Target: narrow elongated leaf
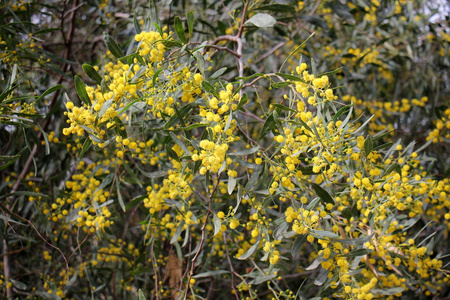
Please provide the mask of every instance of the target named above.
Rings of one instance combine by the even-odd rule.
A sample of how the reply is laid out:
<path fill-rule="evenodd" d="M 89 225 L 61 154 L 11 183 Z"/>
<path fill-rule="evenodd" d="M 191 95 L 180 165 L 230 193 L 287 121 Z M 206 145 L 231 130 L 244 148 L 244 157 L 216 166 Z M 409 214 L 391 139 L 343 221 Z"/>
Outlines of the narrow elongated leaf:
<path fill-rule="evenodd" d="M 133 18 L 133 23 L 135 28 L 136 34 L 142 33 L 140 32 L 142 31 L 138 20 L 136 16 L 137 15 L 136 12 L 135 10 Z"/>
<path fill-rule="evenodd" d="M 258 7 L 252 10 L 264 10 L 276 12 L 291 12 L 295 11 L 295 7 L 290 5 L 280 4 L 272 4 L 268 5 L 265 5 Z"/>
<path fill-rule="evenodd" d="M 250 247 L 246 252 L 239 257 L 237 257 L 237 259 L 242 260 L 244 260 L 251 256 L 257 249 L 259 245 L 259 239 L 258 239 L 255 244 Z"/>
<path fill-rule="evenodd" d="M 185 30 L 181 20 L 177 15 L 174 20 L 174 23 L 175 31 L 180 40 L 184 45 L 186 42 Z"/>
<path fill-rule="evenodd" d="M 373 148 L 373 144 L 372 137 L 369 135 L 368 135 L 364 143 L 364 150 L 366 157 L 372 152 Z"/>
<path fill-rule="evenodd" d="M 239 151 L 231 153 L 228 153 L 228 155 L 233 156 L 242 156 L 252 154 L 258 151 L 260 147 L 258 146 L 256 146 L 249 149 Z"/>
<path fill-rule="evenodd" d="M 276 23 L 277 22 L 275 18 L 272 16 L 268 14 L 264 13 L 258 13 L 254 15 L 245 22 L 245 25 L 250 24 L 252 24 L 258 27 L 264 28 L 267 27 L 273 27 Z"/>
<path fill-rule="evenodd" d="M 272 106 L 280 109 L 286 111 L 291 111 L 289 112 L 297 113 L 297 111 L 288 107 L 285 106 L 281 104 L 271 104 Z"/>
<path fill-rule="evenodd" d="M 217 270 L 213 271 L 210 271 L 202 273 L 197 274 L 191 277 L 196 279 L 201 278 L 211 277 L 224 274 L 228 274 L 229 272 L 230 271 L 222 270 Z"/>
<path fill-rule="evenodd" d="M 236 185 L 236 178 L 235 178 L 231 176 L 229 176 L 228 183 L 228 194 L 232 194 L 234 189 Z"/>
<path fill-rule="evenodd" d="M 91 78 L 97 85 L 101 85 L 102 81 L 102 77 L 100 75 L 91 65 L 87 64 L 83 64 L 82 67 L 84 71 L 90 79 Z"/>
<path fill-rule="evenodd" d="M 370 289 L 371 293 L 378 295 L 394 295 L 398 293 L 401 293 L 406 288 L 400 287 L 393 287 L 395 288 L 377 289 Z"/>
<path fill-rule="evenodd" d="M 356 249 L 354 250 L 349 252 L 349 253 L 342 255 L 342 256 L 346 257 L 350 257 L 363 256 L 371 253 L 374 250 L 368 249 Z"/>
<path fill-rule="evenodd" d="M 87 138 L 86 138 L 84 142 L 81 150 L 79 155 L 79 159 L 82 160 L 83 157 L 86 152 L 90 147 L 92 143 L 91 139 Z"/>
<path fill-rule="evenodd" d="M 315 285 L 320 286 L 324 284 L 328 277 L 329 270 L 322 268 L 314 282 Z"/>
<path fill-rule="evenodd" d="M 325 190 L 319 185 L 315 183 L 311 183 L 311 184 L 313 188 L 316 193 L 325 204 L 328 203 L 330 203 L 334 205 L 335 203 L 333 199 L 327 191 Z"/>
<path fill-rule="evenodd" d="M 275 73 L 276 75 L 281 77 L 287 80 L 290 80 L 295 82 L 296 81 L 304 82 L 304 80 L 299 77 L 289 74 L 283 73 Z"/>
<path fill-rule="evenodd" d="M 340 109 L 339 110 L 334 116 L 333 118 L 333 122 L 336 122 L 341 115 L 347 111 L 349 110 L 352 105 L 353 104 L 350 104 L 345 106 Z"/>
<path fill-rule="evenodd" d="M 139 299 L 140 300 L 146 300 L 146 299 L 142 290 L 143 289 L 139 289 L 138 293 Z"/>
<path fill-rule="evenodd" d="M 87 93 L 85 84 L 84 83 L 79 76 L 76 75 L 75 78 L 75 85 L 77 92 L 77 93 L 80 98 L 82 102 L 88 106 L 91 106 L 92 104 L 90 99 Z"/>
<path fill-rule="evenodd" d="M 123 200 L 122 195 L 120 191 L 120 178 L 119 178 L 116 183 L 117 191 L 118 200 L 119 204 L 124 212 L 126 212 L 126 208 Z"/>
<path fill-rule="evenodd" d="M 273 84 L 272 85 L 273 88 L 283 88 L 285 87 L 293 84 L 293 82 L 283 81 L 279 82 L 277 82 Z"/>
<path fill-rule="evenodd" d="M 206 81 L 203 81 L 202 83 L 202 87 L 209 93 L 210 93 L 216 97 L 219 97 L 219 94 L 218 93 L 210 83 Z"/>
<path fill-rule="evenodd" d="M 222 68 L 221 68 L 214 73 L 208 78 L 212 79 L 215 79 L 222 75 L 227 69 L 228 68 L 224 67 Z"/>
<path fill-rule="evenodd" d="M 221 221 L 219 217 L 215 214 L 213 214 L 214 233 L 213 237 L 214 236 L 215 236 L 220 232 L 221 226 Z"/>
<path fill-rule="evenodd" d="M 300 234 L 295 240 L 291 249 L 291 253 L 294 258 L 298 258 L 300 255 L 300 251 L 303 246 L 307 240 L 307 234 Z"/>
<path fill-rule="evenodd" d="M 188 31 L 189 38 L 192 38 L 192 36 L 194 25 L 194 13 L 195 12 L 191 11 L 187 13 L 187 17 Z"/>
<path fill-rule="evenodd" d="M 190 151 L 188 149 L 180 139 L 172 132 L 170 132 L 170 135 L 173 140 L 185 153 L 185 154 L 190 155 L 191 155 Z"/>
<path fill-rule="evenodd" d="M 335 238 L 331 237 L 330 239 L 335 242 L 338 242 L 345 245 L 361 245 L 370 240 L 374 235 L 374 233 L 371 234 L 371 235 L 364 237 L 353 239 L 345 239 Z"/>
<path fill-rule="evenodd" d="M 42 98 L 62 88 L 62 85 L 58 84 L 58 85 L 52 87 L 48 89 L 41 95 L 36 99 L 36 102 L 40 101 Z"/>
<path fill-rule="evenodd" d="M 276 124 L 272 113 L 265 121 L 262 129 L 259 136 L 258 140 L 262 139 L 268 133 L 276 127 Z"/>
<path fill-rule="evenodd" d="M 123 52 L 115 41 L 110 35 L 105 32 L 103 34 L 106 46 L 111 53 L 112 54 L 117 58 L 121 58 L 125 56 Z"/>

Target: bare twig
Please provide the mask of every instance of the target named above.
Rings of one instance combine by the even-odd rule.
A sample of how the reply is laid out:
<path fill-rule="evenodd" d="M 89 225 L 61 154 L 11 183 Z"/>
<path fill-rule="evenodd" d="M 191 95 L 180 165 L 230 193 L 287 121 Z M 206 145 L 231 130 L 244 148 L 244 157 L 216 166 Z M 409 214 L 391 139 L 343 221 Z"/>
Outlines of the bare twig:
<path fill-rule="evenodd" d="M 69 30 L 66 37 L 62 27 L 63 38 L 65 45 L 64 57 L 67 61 L 71 54 L 71 49 L 75 26 L 75 16 L 76 8 L 78 5 L 78 0 L 74 0 L 73 3 L 72 10 L 70 16 Z M 13 194 L 19 189 L 20 184 L 25 177 L 29 170 L 36 154 L 38 149 L 38 143 L 34 144 L 34 145 L 22 171 L 11 189 L 11 194 Z M 69 268 L 67 259 L 62 251 L 57 247 L 48 242 L 39 232 L 35 226 L 28 220 L 12 212 L 9 208 L 9 204 L 13 202 L 15 196 L 13 195 L 8 198 L 6 205 L 4 206 L 7 211 L 30 224 L 37 233 L 41 239 L 51 247 L 58 250 L 61 254 L 66 264 L 67 272 Z M 13 299 L 13 292 L 12 288 L 8 283 L 11 277 L 10 262 L 10 256 L 6 254 L 3 258 L 3 267 L 6 285 L 6 291 L 7 299 Z M 58 89 L 53 95 L 49 108 L 49 112 L 56 103 L 60 93 Z M 10 253 L 7 242 L 4 238 L 3 243 L 3 254 Z M 51 118 L 47 118 L 42 127 L 44 132 L 51 122 Z M 69 63 L 64 63 L 63 68 L 63 72 L 67 71 L 69 67 Z M 39 142 L 43 137 L 42 132 L 38 132 L 38 138 Z M 64 10 L 61 19 L 61 24 L 64 25 Z M 59 84 L 64 80 L 60 77 L 57 84 Z M 66 5 L 70 1 L 68 1 L 64 3 L 64 9 L 65 11 Z"/>
<path fill-rule="evenodd" d="M 209 216 L 211 215 L 211 206 L 213 199 L 215 193 L 217 189 L 220 182 L 220 180 L 221 174 L 219 174 L 216 181 L 215 185 L 209 197 L 207 213 L 206 212 L 205 220 L 201 229 L 201 238 L 199 248 L 197 252 L 191 261 L 191 266 L 188 278 L 187 283 L 186 291 L 183 299 L 185 300 L 187 299 L 187 295 L 190 288 L 190 281 L 194 273 L 195 263 L 203 247 L 203 245 L 205 241 L 206 227 L 208 223 Z"/>

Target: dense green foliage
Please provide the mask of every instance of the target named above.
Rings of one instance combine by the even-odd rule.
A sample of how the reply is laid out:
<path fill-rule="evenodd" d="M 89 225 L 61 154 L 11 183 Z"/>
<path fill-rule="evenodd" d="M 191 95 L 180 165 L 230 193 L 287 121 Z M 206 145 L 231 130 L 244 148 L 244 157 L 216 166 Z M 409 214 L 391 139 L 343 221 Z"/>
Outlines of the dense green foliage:
<path fill-rule="evenodd" d="M 0 77 L 0 195 L 2 246 L 1 296 L 12 299 L 211 299 L 327 299 L 424 298 L 449 295 L 448 261 L 450 218 L 449 144 L 450 140 L 449 75 L 450 33 L 445 9 L 439 8 L 439 1 L 252 1 L 167 1 L 150 2 L 72 1 L 11 1 L 0 4 Z"/>

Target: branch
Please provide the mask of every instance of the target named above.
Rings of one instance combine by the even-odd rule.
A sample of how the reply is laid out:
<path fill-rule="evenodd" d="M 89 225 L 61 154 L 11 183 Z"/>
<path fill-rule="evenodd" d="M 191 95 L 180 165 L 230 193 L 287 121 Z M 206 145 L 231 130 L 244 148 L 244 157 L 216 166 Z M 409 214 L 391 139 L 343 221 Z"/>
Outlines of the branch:
<path fill-rule="evenodd" d="M 209 197 L 208 207 L 207 212 L 205 218 L 205 220 L 201 229 L 201 238 L 199 248 L 197 252 L 191 261 L 191 268 L 189 274 L 189 276 L 187 282 L 186 292 L 184 294 L 184 298 L 182 299 L 186 300 L 187 298 L 187 293 L 190 288 L 190 281 L 194 273 L 195 263 L 203 247 L 203 246 L 205 239 L 205 234 L 206 228 L 208 221 L 208 219 L 211 213 L 211 206 L 215 192 L 217 189 L 220 182 L 221 173 L 217 176 L 217 180 L 213 189 Z"/>

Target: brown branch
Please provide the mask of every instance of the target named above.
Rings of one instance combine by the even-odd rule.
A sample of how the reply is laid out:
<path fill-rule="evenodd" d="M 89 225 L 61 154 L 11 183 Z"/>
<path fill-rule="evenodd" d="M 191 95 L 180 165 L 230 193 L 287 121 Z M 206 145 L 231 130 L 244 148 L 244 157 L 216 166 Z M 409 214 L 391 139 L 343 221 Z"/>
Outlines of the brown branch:
<path fill-rule="evenodd" d="M 207 212 L 205 218 L 205 220 L 201 229 L 201 238 L 199 248 L 197 252 L 191 261 L 191 267 L 188 278 L 187 282 L 186 291 L 183 299 L 185 300 L 187 299 L 187 295 L 190 288 L 190 281 L 194 273 L 195 263 L 203 247 L 203 246 L 205 239 L 205 234 L 206 228 L 210 214 L 211 214 L 211 206 L 215 192 L 217 189 L 220 182 L 221 173 L 217 176 L 217 180 L 213 189 L 209 197 L 208 207 Z"/>
<path fill-rule="evenodd" d="M 75 15 L 76 9 L 73 9 L 70 14 L 69 30 L 67 36 L 64 33 L 64 29 L 62 25 L 63 37 L 66 46 L 64 54 L 64 59 L 68 60 L 70 56 L 73 37 L 75 26 Z M 38 143 L 35 143 L 22 171 L 11 189 L 11 194 L 14 194 L 18 189 L 22 180 L 29 171 L 30 168 L 38 149 Z M 41 239 L 51 247 L 58 250 L 61 254 L 66 264 L 67 274 L 69 269 L 68 262 L 62 251 L 57 247 L 48 242 L 39 232 L 32 222 L 12 212 L 9 208 L 9 203 L 12 203 L 14 199 L 14 195 L 8 197 L 5 207 L 10 213 L 18 217 L 31 225 Z M 10 255 L 5 255 L 3 258 L 3 267 L 6 285 L 6 291 L 7 299 L 13 299 L 13 292 L 12 287 L 8 284 L 11 277 L 10 260 Z M 56 103 L 61 90 L 57 90 L 53 95 L 49 108 L 49 112 Z M 3 240 L 3 253 L 5 254 L 9 253 L 9 249 L 5 237 Z M 42 126 L 43 131 L 45 131 L 51 122 L 51 118 L 49 116 Z M 68 62 L 63 64 L 63 72 L 67 71 L 69 66 Z M 38 132 L 38 141 L 41 141 L 43 136 L 42 132 Z M 77 7 L 78 3 L 78 0 L 74 0 L 73 3 L 73 8 Z M 63 11 L 61 20 L 61 24 L 64 25 L 64 11 Z M 58 84 L 62 83 L 62 77 L 59 77 Z M 68 0 L 64 5 L 64 9 L 65 11 L 66 5 L 69 1 Z"/>
<path fill-rule="evenodd" d="M 231 280 L 232 288 L 234 292 L 236 299 L 239 300 L 239 297 L 235 286 L 234 279 L 234 273 L 235 273 L 229 254 L 228 247 L 226 241 L 226 237 L 225 233 L 223 233 L 223 237 L 226 253 L 228 263 L 230 268 L 231 274 Z"/>

